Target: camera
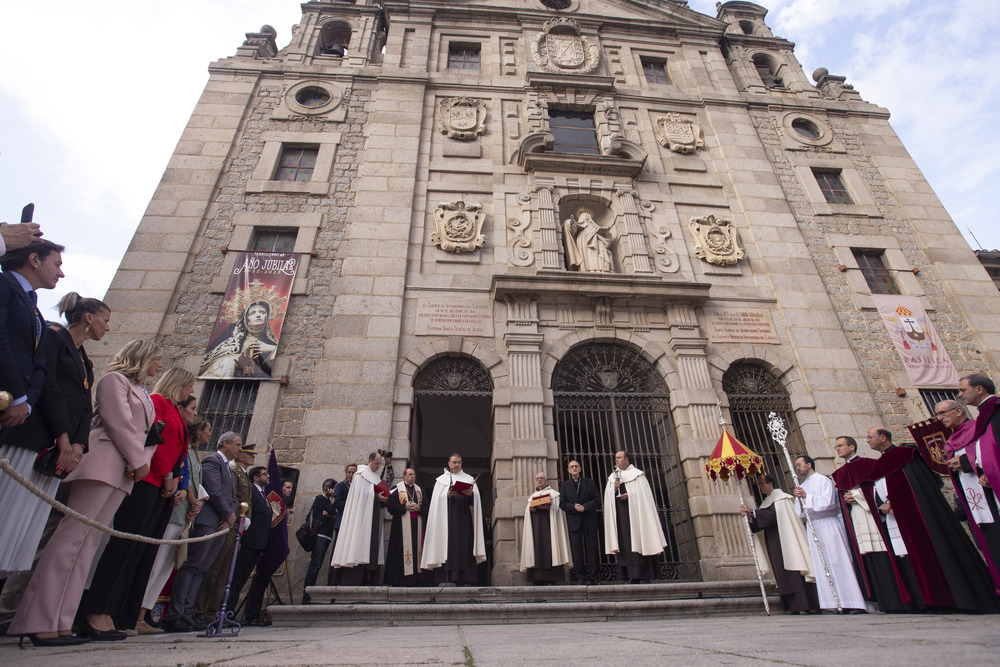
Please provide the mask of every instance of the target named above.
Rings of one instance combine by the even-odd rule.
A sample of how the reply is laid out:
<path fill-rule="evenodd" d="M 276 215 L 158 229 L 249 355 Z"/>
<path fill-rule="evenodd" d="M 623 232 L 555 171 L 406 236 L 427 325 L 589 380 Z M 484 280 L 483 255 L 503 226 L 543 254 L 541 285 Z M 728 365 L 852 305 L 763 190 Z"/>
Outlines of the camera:
<path fill-rule="evenodd" d="M 381 449 L 378 449 L 377 452 L 385 459 L 390 459 L 393 457 L 393 453 L 390 451 L 385 450 Z"/>

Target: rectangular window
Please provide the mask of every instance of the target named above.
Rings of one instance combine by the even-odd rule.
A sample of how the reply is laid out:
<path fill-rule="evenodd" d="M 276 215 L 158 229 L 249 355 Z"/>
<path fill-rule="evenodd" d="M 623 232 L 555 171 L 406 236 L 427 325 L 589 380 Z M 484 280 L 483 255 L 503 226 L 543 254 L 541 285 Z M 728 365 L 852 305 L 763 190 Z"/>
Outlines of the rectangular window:
<path fill-rule="evenodd" d="M 278 181 L 311 181 L 316 164 L 319 151 L 319 146 L 283 146 L 277 170 L 274 179 Z"/>
<path fill-rule="evenodd" d="M 478 44 L 470 44 L 450 43 L 448 57 L 448 69 L 456 69 L 479 70 L 481 62 L 481 46 Z"/>
<path fill-rule="evenodd" d="M 209 444 L 199 448 L 203 451 L 212 451 L 216 449 L 219 437 L 226 432 L 232 431 L 237 433 L 246 441 L 259 387 L 259 381 L 233 380 L 211 380 L 206 382 L 198 403 L 198 412 L 212 423 L 212 439 Z"/>
<path fill-rule="evenodd" d="M 554 152 L 589 154 L 599 155 L 600 151 L 596 131 L 593 112 L 578 112 L 555 109 L 549 109 L 550 132 L 555 136 Z"/>
<path fill-rule="evenodd" d="M 666 60 L 660 59 L 641 57 L 641 62 L 646 81 L 653 84 L 670 84 L 670 82 L 666 67 Z"/>
<path fill-rule="evenodd" d="M 958 390 L 942 388 L 923 388 L 918 390 L 930 415 L 935 415 L 937 403 L 947 400 L 958 400 Z M 968 409 L 965 413 L 968 414 Z"/>
<path fill-rule="evenodd" d="M 824 170 L 812 169 L 813 173 L 827 202 L 831 204 L 852 204 L 854 203 L 842 179 L 840 170 Z"/>
<path fill-rule="evenodd" d="M 255 233 L 250 249 L 254 251 L 271 252 L 293 252 L 298 230 L 265 230 L 257 229 Z"/>
<path fill-rule="evenodd" d="M 890 270 L 885 263 L 883 250 L 865 250 L 851 249 L 872 294 L 897 294 L 901 293 L 893 278 Z"/>

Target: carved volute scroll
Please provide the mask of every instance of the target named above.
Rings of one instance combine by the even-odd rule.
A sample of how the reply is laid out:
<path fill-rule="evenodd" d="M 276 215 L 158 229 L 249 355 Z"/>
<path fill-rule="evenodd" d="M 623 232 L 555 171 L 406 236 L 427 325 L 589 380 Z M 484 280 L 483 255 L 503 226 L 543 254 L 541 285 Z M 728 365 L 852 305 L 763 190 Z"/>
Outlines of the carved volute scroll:
<path fill-rule="evenodd" d="M 487 109 L 485 101 L 462 96 L 445 98 L 438 102 L 438 127 L 440 132 L 455 140 L 462 141 L 471 141 L 486 133 L 486 123 Z"/>
<path fill-rule="evenodd" d="M 531 54 L 537 66 L 546 71 L 554 73 L 572 73 L 589 74 L 596 70 L 600 61 L 600 47 L 593 41 L 581 35 L 580 25 L 575 21 L 567 17 L 559 17 L 547 21 L 543 26 L 543 31 L 538 33 L 531 45 Z"/>
<path fill-rule="evenodd" d="M 460 200 L 451 203 L 442 202 L 435 211 L 436 231 L 431 234 L 431 242 L 445 251 L 457 253 L 471 252 L 476 249 L 484 246 L 486 239 L 485 235 L 481 233 L 483 224 L 485 220 L 485 214 L 480 204 L 471 204 Z"/>
<path fill-rule="evenodd" d="M 731 221 L 719 218 L 713 215 L 701 218 L 691 218 L 689 225 L 695 239 L 695 255 L 713 265 L 724 266 L 734 265 L 745 256 L 745 251 L 739 247 L 737 232 Z"/>
<path fill-rule="evenodd" d="M 656 121 L 656 130 L 658 142 L 663 146 L 674 152 L 685 154 L 693 154 L 699 149 L 704 149 L 704 140 L 700 126 L 672 111 L 665 116 L 658 117 Z"/>

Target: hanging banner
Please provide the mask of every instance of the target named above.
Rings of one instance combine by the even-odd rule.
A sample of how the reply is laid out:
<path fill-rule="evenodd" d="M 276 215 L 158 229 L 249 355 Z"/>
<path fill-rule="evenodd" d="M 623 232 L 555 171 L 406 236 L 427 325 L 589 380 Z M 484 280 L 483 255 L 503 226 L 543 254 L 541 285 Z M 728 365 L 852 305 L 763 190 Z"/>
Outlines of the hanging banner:
<path fill-rule="evenodd" d="M 286 253 L 245 251 L 238 254 L 199 374 L 199 379 L 271 379 L 271 370 L 299 260 L 298 253 Z"/>
<path fill-rule="evenodd" d="M 918 297 L 895 295 L 871 295 L 912 383 L 916 386 L 940 386 L 957 387 L 959 376 Z"/>
<path fill-rule="evenodd" d="M 946 442 L 951 433 L 951 429 L 946 427 L 938 419 L 930 419 L 906 426 L 914 440 L 921 455 L 932 470 L 942 475 L 949 475 L 947 461 L 950 457 L 944 448 Z"/>

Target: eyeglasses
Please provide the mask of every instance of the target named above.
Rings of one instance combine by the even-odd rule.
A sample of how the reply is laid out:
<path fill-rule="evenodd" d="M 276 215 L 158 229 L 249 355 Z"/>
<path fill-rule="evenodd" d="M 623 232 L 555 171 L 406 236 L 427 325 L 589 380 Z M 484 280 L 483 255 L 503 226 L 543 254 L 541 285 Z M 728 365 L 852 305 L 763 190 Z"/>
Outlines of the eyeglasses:
<path fill-rule="evenodd" d="M 935 415 L 938 416 L 942 416 L 953 410 L 958 410 L 962 408 L 957 407 L 955 408 L 949 409 L 942 411 L 935 411 Z"/>

